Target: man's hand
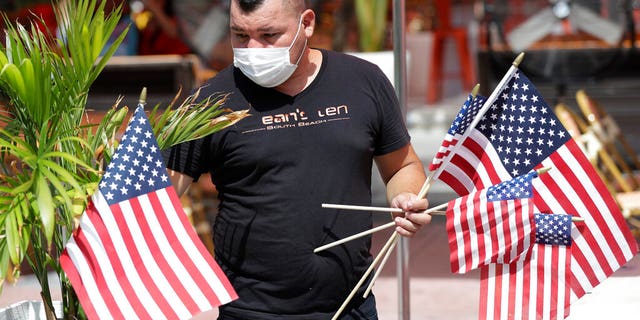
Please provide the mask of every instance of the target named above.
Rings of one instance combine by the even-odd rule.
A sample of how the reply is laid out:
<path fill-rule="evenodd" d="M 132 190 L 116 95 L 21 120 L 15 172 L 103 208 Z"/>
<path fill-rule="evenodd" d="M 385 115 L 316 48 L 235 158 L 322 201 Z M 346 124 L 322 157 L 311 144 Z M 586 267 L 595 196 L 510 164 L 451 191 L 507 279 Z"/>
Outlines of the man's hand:
<path fill-rule="evenodd" d="M 400 208 L 404 211 L 404 215 L 400 214 L 395 214 L 396 232 L 405 237 L 413 237 L 418 230 L 431 222 L 431 215 L 423 212 L 428 208 L 428 199 L 419 199 L 416 194 L 406 193 L 401 193 L 392 199 L 391 206 L 395 208 Z"/>

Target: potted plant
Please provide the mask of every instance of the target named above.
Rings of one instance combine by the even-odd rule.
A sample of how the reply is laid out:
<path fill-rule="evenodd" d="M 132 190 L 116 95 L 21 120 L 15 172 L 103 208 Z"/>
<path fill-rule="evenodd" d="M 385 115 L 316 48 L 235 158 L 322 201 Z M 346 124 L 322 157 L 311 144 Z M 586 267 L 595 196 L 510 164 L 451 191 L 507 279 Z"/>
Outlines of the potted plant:
<path fill-rule="evenodd" d="M 19 276 L 21 263 L 25 262 L 33 272 L 41 287 L 41 296 L 48 319 L 54 319 L 53 303 L 48 284 L 48 271 L 55 270 L 60 282 L 64 319 L 83 318 L 82 309 L 59 263 L 58 258 L 85 207 L 88 197 L 96 190 L 104 165 L 109 162 L 117 144 L 117 134 L 128 113 L 128 107 L 118 105 L 117 100 L 98 125 L 82 124 L 87 115 L 87 97 L 92 83 L 98 76 L 125 36 L 126 31 L 119 35 L 111 46 L 107 45 L 121 14 L 121 7 L 105 15 L 104 8 L 105 1 L 90 0 L 60 1 L 56 8 L 56 18 L 59 28 L 58 37 L 53 36 L 54 32 L 40 29 L 34 24 L 27 27 L 18 24 L 13 27 L 8 19 L 4 40 L 0 47 L 0 91 L 3 96 L 0 115 L 0 232 L 0 286 L 6 279 Z M 156 105 L 149 117 L 161 148 L 215 132 L 247 116 L 246 111 L 232 112 L 222 108 L 224 95 L 199 99 L 196 92 L 174 107 L 176 100 L 162 110 Z"/>

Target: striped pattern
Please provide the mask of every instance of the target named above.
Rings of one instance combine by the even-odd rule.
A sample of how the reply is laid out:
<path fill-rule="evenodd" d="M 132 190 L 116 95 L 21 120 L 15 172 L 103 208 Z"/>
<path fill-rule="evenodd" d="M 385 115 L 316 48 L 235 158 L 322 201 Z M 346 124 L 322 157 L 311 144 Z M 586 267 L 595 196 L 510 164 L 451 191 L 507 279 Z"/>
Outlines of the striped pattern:
<path fill-rule="evenodd" d="M 578 146 L 558 120 L 535 88 L 525 76 L 518 71 L 511 73 L 503 86 L 499 87 L 495 99 L 488 100 L 484 107 L 487 111 L 456 148 L 449 161 L 437 177 L 453 188 L 458 194 L 465 195 L 475 189 L 481 189 L 525 172 L 543 167 L 552 167 L 549 172 L 534 181 L 534 211 L 541 212 L 566 213 L 586 219 L 580 228 L 571 251 L 571 301 L 582 297 L 632 258 L 638 251 L 637 245 L 627 226 L 623 216 L 605 185 Z"/>
<path fill-rule="evenodd" d="M 449 239 L 451 271 L 455 273 L 465 273 L 480 266 L 496 263 L 511 263 L 523 255 L 532 246 L 534 233 L 532 228 L 533 210 L 533 205 L 529 202 L 532 195 L 532 179 L 538 175 L 531 173 L 480 191 L 475 191 L 466 196 L 458 198 L 449 202 L 446 213 L 447 217 L 446 228 Z"/>
<path fill-rule="evenodd" d="M 517 320 L 522 319 L 563 319 L 569 315 L 569 288 L 566 284 L 570 278 L 571 251 L 568 247 L 536 244 L 531 249 L 531 258 L 510 264 L 493 264 L 481 268 L 480 302 L 479 319 L 483 320 L 488 319 Z"/>
<path fill-rule="evenodd" d="M 201 312 L 206 311 L 237 298 L 236 294 L 224 274 L 200 240 L 183 210 L 180 200 L 169 181 L 154 138 L 142 107 L 138 107 L 126 131 L 121 143 L 100 184 L 99 190 L 91 198 L 78 228 L 70 239 L 60 258 L 61 265 L 70 280 L 89 319 L 129 318 L 144 319 L 188 319 Z"/>
<path fill-rule="evenodd" d="M 509 264 L 494 264 L 481 268 L 481 275 L 479 319 L 500 319 L 509 320 L 532 319 L 563 319 L 569 315 L 570 294 L 569 281 L 570 277 L 571 251 L 570 245 L 572 234 L 579 235 L 569 215 L 547 214 L 536 214 L 536 242 L 531 251 L 528 259 Z M 560 236 L 568 238 L 568 242 L 549 244 L 544 243 L 540 236 L 544 228 L 538 222 L 538 217 L 548 221 L 552 220 L 559 221 L 563 228 L 554 229 L 554 225 L 549 225 L 548 229 L 561 231 L 559 235 L 555 232 L 550 232 L 549 240 Z"/>

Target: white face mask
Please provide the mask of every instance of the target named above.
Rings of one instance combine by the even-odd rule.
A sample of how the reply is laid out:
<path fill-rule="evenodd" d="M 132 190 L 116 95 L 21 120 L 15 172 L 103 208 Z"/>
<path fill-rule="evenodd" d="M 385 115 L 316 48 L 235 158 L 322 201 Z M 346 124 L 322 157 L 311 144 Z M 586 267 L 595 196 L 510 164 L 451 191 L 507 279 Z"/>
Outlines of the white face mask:
<path fill-rule="evenodd" d="M 287 80 L 295 71 L 304 51 L 302 51 L 295 64 L 290 63 L 290 51 L 298 36 L 300 31 L 301 21 L 301 16 L 298 30 L 290 46 L 288 47 L 262 48 L 233 48 L 234 58 L 234 66 L 240 69 L 247 77 L 260 86 L 269 88 L 278 86 Z M 306 37 L 305 39 L 305 47 L 306 45 Z"/>

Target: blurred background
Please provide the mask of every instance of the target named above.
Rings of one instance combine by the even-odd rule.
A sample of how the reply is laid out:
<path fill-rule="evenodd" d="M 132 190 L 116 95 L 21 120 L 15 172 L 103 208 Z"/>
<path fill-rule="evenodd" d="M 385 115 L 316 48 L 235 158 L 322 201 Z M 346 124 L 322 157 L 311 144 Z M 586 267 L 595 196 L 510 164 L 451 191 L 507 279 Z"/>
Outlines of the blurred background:
<path fill-rule="evenodd" d="M 558 112 L 568 112 L 568 122 L 563 122 L 578 139 L 594 132 L 600 141 L 597 147 L 585 141 L 585 151 L 608 184 L 637 236 L 640 195 L 639 161 L 640 145 L 640 57 L 640 0 L 538 0 L 534 1 L 514 0 L 404 0 L 404 25 L 407 54 L 407 123 L 414 145 L 425 165 L 429 164 L 457 112 L 474 85 L 480 84 L 480 94 L 488 96 L 519 53 L 527 52 L 520 67 L 541 92 L 546 102 Z M 143 86 L 149 89 L 149 105 L 168 104 L 176 95 L 183 97 L 233 61 L 228 34 L 228 0 L 106 0 L 106 12 L 122 5 L 123 14 L 116 35 L 128 27 L 127 38 L 92 88 L 89 97 L 90 121 L 98 121 L 102 112 L 111 107 L 120 95 L 123 104 L 134 107 Z M 309 44 L 313 47 L 337 50 L 360 56 L 379 65 L 393 83 L 393 0 L 316 0 L 309 2 L 317 14 L 316 31 Z M 428 230 L 412 241 L 411 258 L 412 293 L 420 297 L 412 308 L 428 310 L 429 319 L 474 319 L 477 305 L 477 273 L 462 276 L 448 274 L 447 248 L 443 219 L 436 218 Z M 215 219 L 217 205 L 214 186 L 204 178 L 182 199 L 203 242 L 212 250 L 210 222 Z M 34 21 L 57 37 L 52 1 L 0 0 L 0 9 L 10 18 L 0 24 Z M 0 298 L 0 307 L 33 294 L 27 289 L 7 286 Z M 436 183 L 428 196 L 434 206 L 452 199 L 456 196 L 448 187 Z M 394 315 L 393 291 L 387 293 L 380 289 L 381 315 Z M 386 206 L 382 182 L 374 170 L 373 205 Z M 619 296 L 618 301 L 592 302 L 588 304 L 611 311 L 612 303 L 626 315 L 625 296 Z M 632 265 L 618 274 L 628 282 L 634 279 L 638 288 L 639 266 L 635 258 Z M 432 302 L 430 298 L 452 288 L 451 299 L 459 299 L 460 306 Z M 380 281 L 393 287 L 394 265 L 390 262 Z M 374 235 L 374 249 L 386 238 L 388 234 Z M 630 291 L 629 301 L 640 299 L 638 289 Z M 376 223 L 386 223 L 390 218 L 386 215 L 376 216 Z M 584 314 L 595 315 L 594 311 L 585 309 Z M 28 275 L 23 285 L 29 288 Z M 610 290 L 620 292 L 615 284 Z"/>

